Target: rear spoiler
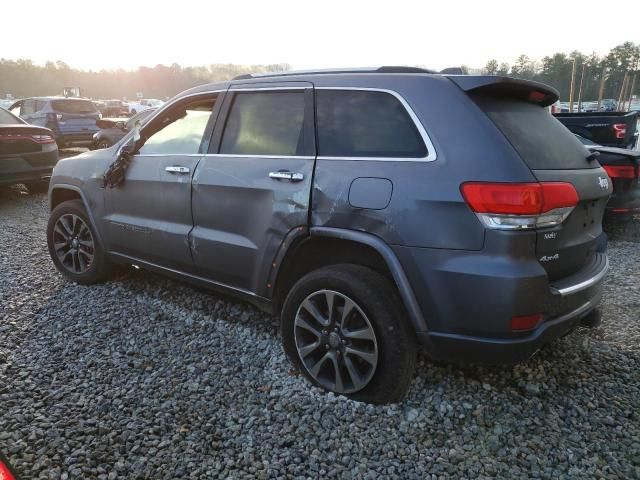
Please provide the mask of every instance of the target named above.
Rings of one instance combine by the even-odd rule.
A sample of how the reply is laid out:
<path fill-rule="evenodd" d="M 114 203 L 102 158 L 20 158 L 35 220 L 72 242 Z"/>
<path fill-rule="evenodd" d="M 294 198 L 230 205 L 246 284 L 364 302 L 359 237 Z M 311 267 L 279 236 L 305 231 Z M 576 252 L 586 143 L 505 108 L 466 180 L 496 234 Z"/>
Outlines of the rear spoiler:
<path fill-rule="evenodd" d="M 559 95 L 558 91 L 547 85 L 537 82 L 501 76 L 475 76 L 465 75 L 461 76 L 453 75 L 446 76 L 464 91 L 471 93 L 477 93 L 490 96 L 515 98 L 540 105 L 546 107 L 553 104 L 559 99 Z"/>

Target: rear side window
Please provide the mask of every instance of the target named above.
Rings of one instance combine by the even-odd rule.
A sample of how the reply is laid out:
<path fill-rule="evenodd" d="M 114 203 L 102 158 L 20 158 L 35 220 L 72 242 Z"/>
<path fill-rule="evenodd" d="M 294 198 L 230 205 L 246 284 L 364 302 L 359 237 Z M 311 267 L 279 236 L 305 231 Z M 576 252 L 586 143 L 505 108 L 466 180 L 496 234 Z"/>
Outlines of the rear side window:
<path fill-rule="evenodd" d="M 52 105 L 53 110 L 61 113 L 74 114 L 85 114 L 96 113 L 98 112 L 97 108 L 93 102 L 86 100 L 53 100 Z"/>
<path fill-rule="evenodd" d="M 253 155 L 260 156 L 269 155 L 288 156 L 303 155 L 304 149 L 304 92 L 266 92 L 236 93 L 225 127 L 220 150 L 220 154 Z"/>
<path fill-rule="evenodd" d="M 530 169 L 581 169 L 598 167 L 597 162 L 587 162 L 586 157 L 590 154 L 577 138 L 545 109 L 537 105 L 512 99 L 483 96 L 473 96 L 475 101 L 494 123 L 512 145 Z"/>
<path fill-rule="evenodd" d="M 394 95 L 384 92 L 339 90 L 318 90 L 316 94 L 317 102 L 317 122 L 318 152 L 319 156 L 344 157 L 423 158 L 427 156 L 427 148 L 414 122 L 401 102 Z"/>

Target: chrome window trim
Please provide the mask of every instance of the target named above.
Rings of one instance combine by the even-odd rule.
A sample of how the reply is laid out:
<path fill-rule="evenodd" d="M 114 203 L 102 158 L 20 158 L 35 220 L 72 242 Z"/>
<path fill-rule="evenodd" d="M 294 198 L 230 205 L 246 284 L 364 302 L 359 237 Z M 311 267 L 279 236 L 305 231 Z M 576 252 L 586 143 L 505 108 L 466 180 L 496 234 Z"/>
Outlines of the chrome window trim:
<path fill-rule="evenodd" d="M 299 91 L 313 88 L 313 85 L 309 82 L 303 82 L 309 85 L 302 86 L 298 86 L 284 87 L 286 86 L 275 87 L 269 86 L 261 87 L 257 84 L 234 85 L 229 88 L 228 92 L 251 92 L 274 91 Z M 302 82 L 296 82 L 299 83 L 304 83 Z M 246 86 L 246 88 L 242 87 Z"/>
<path fill-rule="evenodd" d="M 312 156 L 294 155 L 265 155 L 257 154 L 253 155 L 241 154 L 221 154 L 206 154 L 203 156 L 210 157 L 219 157 L 242 158 L 250 158 L 273 159 L 290 159 L 309 160 L 313 160 L 317 157 Z"/>
<path fill-rule="evenodd" d="M 181 157 L 219 157 L 242 158 L 251 158 L 274 159 L 288 159 L 309 160 L 313 160 L 317 157 L 312 156 L 286 155 L 256 155 L 234 154 L 182 154 L 178 153 L 168 154 L 159 154 L 136 154 L 135 157 L 174 157 L 172 156 Z"/>
<path fill-rule="evenodd" d="M 389 157 L 376 157 L 364 156 L 358 157 L 336 156 L 317 156 L 317 160 L 347 160 L 401 162 L 431 162 L 437 159 L 436 151 L 430 138 L 414 111 L 402 95 L 396 91 L 388 89 L 363 87 L 333 87 L 315 87 L 316 90 L 358 91 L 366 91 L 390 94 L 396 98 L 403 106 L 417 129 L 427 149 L 427 156 L 419 158 Z"/>

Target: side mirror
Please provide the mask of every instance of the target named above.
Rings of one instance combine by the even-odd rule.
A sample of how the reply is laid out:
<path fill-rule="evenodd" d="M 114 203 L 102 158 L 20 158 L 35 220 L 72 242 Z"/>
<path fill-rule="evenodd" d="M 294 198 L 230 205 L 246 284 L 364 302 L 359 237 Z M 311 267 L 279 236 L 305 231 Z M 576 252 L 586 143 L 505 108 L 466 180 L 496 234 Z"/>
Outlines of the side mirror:
<path fill-rule="evenodd" d="M 115 125 L 116 128 L 124 131 L 126 128 L 125 122 L 121 121 L 117 121 Z"/>

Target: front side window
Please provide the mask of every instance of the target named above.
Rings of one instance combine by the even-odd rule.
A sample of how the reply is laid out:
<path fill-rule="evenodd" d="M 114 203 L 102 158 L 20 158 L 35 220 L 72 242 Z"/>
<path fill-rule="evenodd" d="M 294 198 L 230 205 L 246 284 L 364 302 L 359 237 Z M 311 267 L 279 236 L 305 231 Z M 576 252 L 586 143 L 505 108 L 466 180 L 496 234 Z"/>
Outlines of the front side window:
<path fill-rule="evenodd" d="M 179 154 L 198 154 L 204 133 L 215 103 L 215 98 L 195 101 L 169 110 L 157 118 L 150 127 L 154 133 L 149 136 L 139 151 L 140 155 L 151 154 L 162 154 L 166 155 Z"/>
<path fill-rule="evenodd" d="M 236 93 L 225 127 L 220 150 L 220 154 L 251 155 L 262 156 L 266 155 L 291 156 L 304 154 L 304 95 L 303 91 L 287 92 L 272 91 L 264 92 Z"/>
<path fill-rule="evenodd" d="M 427 156 L 426 146 L 415 124 L 404 106 L 394 95 L 384 92 L 349 90 L 318 90 L 316 94 L 317 104 L 318 156 L 344 157 L 423 158 Z"/>

